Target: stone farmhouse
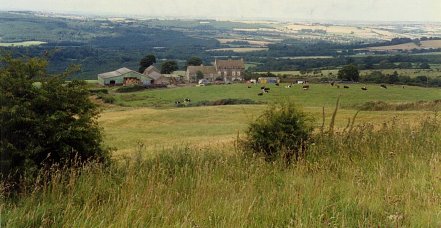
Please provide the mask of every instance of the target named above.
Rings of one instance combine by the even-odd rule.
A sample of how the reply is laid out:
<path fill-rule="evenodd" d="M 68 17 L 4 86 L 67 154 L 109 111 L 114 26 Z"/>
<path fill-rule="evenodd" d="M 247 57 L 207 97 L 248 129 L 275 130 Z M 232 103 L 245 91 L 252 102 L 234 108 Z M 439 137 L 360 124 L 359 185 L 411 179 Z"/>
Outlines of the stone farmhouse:
<path fill-rule="evenodd" d="M 242 81 L 244 76 L 245 68 L 245 63 L 243 59 L 237 60 L 227 59 L 229 60 L 219 60 L 215 59 L 214 66 L 203 66 L 205 65 L 197 66 L 188 66 L 186 74 L 187 81 L 192 82 L 198 82 L 198 74 L 202 76 L 203 74 L 203 79 L 205 79 L 212 82 L 215 81 L 231 82 L 234 81 Z"/>

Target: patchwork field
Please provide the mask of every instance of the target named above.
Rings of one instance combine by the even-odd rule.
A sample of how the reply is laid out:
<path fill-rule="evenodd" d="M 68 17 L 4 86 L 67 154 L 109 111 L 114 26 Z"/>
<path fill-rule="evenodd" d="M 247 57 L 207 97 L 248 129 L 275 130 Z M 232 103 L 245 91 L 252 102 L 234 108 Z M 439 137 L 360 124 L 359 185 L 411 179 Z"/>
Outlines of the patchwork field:
<path fill-rule="evenodd" d="M 421 42 L 420 46 L 415 43 L 410 43 L 395 45 L 386 46 L 372 47 L 365 49 L 359 49 L 362 50 L 379 51 L 383 51 L 402 50 L 423 49 L 436 49 L 441 48 L 441 40 L 428 40 L 426 41 L 421 41 Z"/>
<path fill-rule="evenodd" d="M 441 77 L 441 73 L 440 69 L 441 69 L 438 65 L 433 65 L 431 69 L 386 69 L 364 70 L 360 70 L 360 75 L 366 75 L 370 74 L 374 71 L 379 71 L 386 75 L 389 74 L 393 74 L 395 70 L 400 75 L 412 77 L 422 76 L 433 77 Z M 278 75 L 288 75 L 298 77 L 313 77 L 332 76 L 336 77 L 338 73 L 338 68 L 333 70 L 322 70 L 316 73 L 312 72 L 307 72 L 303 74 L 299 71 L 271 71 L 271 73 Z M 258 72 L 261 73 L 267 73 L 265 72 Z"/>

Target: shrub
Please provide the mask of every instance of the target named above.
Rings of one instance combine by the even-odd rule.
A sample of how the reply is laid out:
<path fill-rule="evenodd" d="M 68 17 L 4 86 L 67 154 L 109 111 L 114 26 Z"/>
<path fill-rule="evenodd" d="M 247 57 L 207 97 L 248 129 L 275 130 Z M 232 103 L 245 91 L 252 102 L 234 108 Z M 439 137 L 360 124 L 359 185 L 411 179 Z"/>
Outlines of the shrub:
<path fill-rule="evenodd" d="M 297 159 L 305 153 L 313 130 L 312 124 L 313 120 L 310 116 L 299 110 L 293 102 L 287 101 L 270 105 L 259 118 L 250 124 L 246 133 L 248 137 L 242 143 L 246 151 L 249 151 L 255 154 L 260 154 L 264 156 L 266 160 L 273 160 L 277 158 L 282 157 L 285 161 L 289 162 L 293 159 Z"/>
<path fill-rule="evenodd" d="M 65 85 L 64 75 L 48 77 L 46 71 L 47 62 L 34 58 L 27 61 L 5 57 L 1 59 L 0 78 L 0 99 L 2 106 L 0 113 L 1 139 L 0 144 L 0 179 L 11 184 L 18 183 L 19 179 L 25 175 L 31 178 L 36 174 L 38 170 L 56 165 L 68 167 L 92 160 L 102 162 L 106 161 L 108 157 L 107 150 L 101 146 L 102 138 L 101 132 L 96 120 L 98 115 L 97 107 L 89 98 L 90 94 L 87 90 L 87 84 L 83 81 L 74 81 Z M 41 86 L 34 86 L 35 78 L 40 78 Z"/>
<path fill-rule="evenodd" d="M 88 91 L 92 94 L 99 94 L 101 93 L 106 94 L 110 93 L 108 91 L 108 89 L 104 89 L 104 88 L 102 89 L 89 89 Z"/>
<path fill-rule="evenodd" d="M 104 103 L 108 103 L 113 104 L 115 101 L 115 97 L 111 95 L 103 93 L 98 93 L 97 96 L 97 98 L 102 100 Z"/>

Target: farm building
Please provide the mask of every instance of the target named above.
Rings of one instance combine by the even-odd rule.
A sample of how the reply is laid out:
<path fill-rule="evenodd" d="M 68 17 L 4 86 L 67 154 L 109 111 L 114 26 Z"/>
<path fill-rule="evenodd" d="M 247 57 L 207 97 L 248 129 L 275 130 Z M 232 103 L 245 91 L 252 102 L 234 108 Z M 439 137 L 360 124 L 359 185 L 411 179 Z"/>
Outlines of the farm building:
<path fill-rule="evenodd" d="M 237 60 L 227 59 L 229 60 L 217 60 L 216 58 L 214 65 L 219 76 L 220 76 L 225 79 L 223 80 L 226 81 L 239 81 L 243 80 L 243 78 L 245 70 L 245 64 L 243 59 Z"/>
<path fill-rule="evenodd" d="M 203 75 L 203 79 L 206 79 L 210 81 L 214 81 L 219 76 L 216 71 L 216 68 L 213 66 L 207 66 L 201 65 L 199 66 L 188 66 L 187 68 L 186 77 L 189 82 L 197 82 L 197 81 L 202 78 L 197 78 L 198 73 Z"/>
<path fill-rule="evenodd" d="M 243 59 L 237 60 L 227 59 L 229 60 L 219 60 L 215 59 L 214 66 L 206 66 L 202 65 L 198 66 L 188 66 L 187 68 L 186 77 L 188 81 L 193 82 L 197 82 L 200 78 L 196 77 L 200 74 L 204 76 L 202 78 L 212 82 L 212 81 L 219 80 L 226 82 L 235 81 L 239 81 L 243 80 L 245 69 L 245 64 Z"/>
<path fill-rule="evenodd" d="M 150 85 L 152 80 L 153 79 L 148 76 L 144 75 L 137 72 L 129 69 L 127 68 L 121 68 L 119 69 L 111 72 L 101 73 L 103 74 L 98 74 L 98 80 L 99 84 L 104 85 L 114 86 L 115 85 L 128 85 L 135 84 L 146 85 Z"/>
<path fill-rule="evenodd" d="M 278 77 L 259 77 L 258 79 L 258 83 L 264 84 L 269 83 L 279 83 L 280 81 Z"/>
<path fill-rule="evenodd" d="M 165 77 L 160 72 L 156 67 L 152 65 L 145 69 L 146 70 L 142 73 L 145 75 L 153 79 L 152 82 L 152 84 L 159 85 L 165 85 L 169 84 L 169 80 Z"/>

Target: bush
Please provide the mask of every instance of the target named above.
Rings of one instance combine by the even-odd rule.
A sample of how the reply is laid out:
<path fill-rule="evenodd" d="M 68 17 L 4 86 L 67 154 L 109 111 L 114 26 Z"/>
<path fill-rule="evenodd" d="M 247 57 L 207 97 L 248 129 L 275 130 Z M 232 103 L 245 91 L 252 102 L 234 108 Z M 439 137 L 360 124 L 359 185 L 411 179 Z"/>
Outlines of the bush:
<path fill-rule="evenodd" d="M 293 159 L 297 159 L 301 156 L 305 154 L 313 129 L 312 123 L 313 121 L 312 117 L 299 110 L 293 102 L 287 101 L 268 106 L 264 112 L 256 121 L 251 123 L 246 133 L 248 137 L 242 143 L 246 151 L 250 151 L 255 154 L 261 154 L 268 160 L 273 160 L 277 158 L 282 157 L 285 161 L 289 162 Z"/>
<path fill-rule="evenodd" d="M 101 94 L 106 94 L 110 93 L 108 91 L 108 89 L 104 89 L 105 88 L 101 89 L 89 89 L 88 91 L 92 94 L 98 94 L 103 93 Z"/>
<path fill-rule="evenodd" d="M 40 169 L 58 165 L 64 167 L 79 165 L 92 160 L 104 163 L 108 158 L 107 150 L 101 146 L 102 138 L 101 132 L 97 122 L 98 111 L 97 107 L 89 98 L 90 94 L 87 90 L 87 84 L 83 81 L 76 81 L 66 84 L 64 79 L 67 73 L 59 76 L 47 77 L 46 68 L 47 62 L 34 58 L 27 61 L 3 57 L 0 64 L 0 99 L 2 106 L 0 113 L 1 139 L 0 144 L 0 179 L 13 185 L 17 183 L 24 175 L 32 179 Z M 33 86 L 36 78 L 41 82 L 41 86 Z"/>
<path fill-rule="evenodd" d="M 103 93 L 98 93 L 97 96 L 97 98 L 102 100 L 104 103 L 108 103 L 113 104 L 115 101 L 115 97 L 111 95 Z"/>

